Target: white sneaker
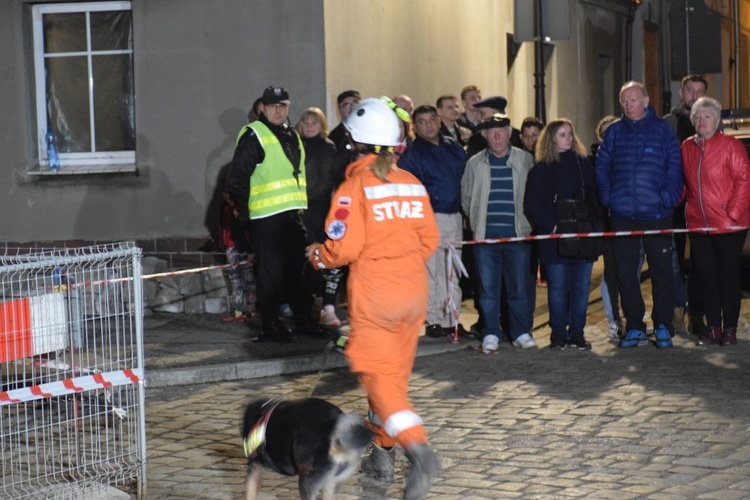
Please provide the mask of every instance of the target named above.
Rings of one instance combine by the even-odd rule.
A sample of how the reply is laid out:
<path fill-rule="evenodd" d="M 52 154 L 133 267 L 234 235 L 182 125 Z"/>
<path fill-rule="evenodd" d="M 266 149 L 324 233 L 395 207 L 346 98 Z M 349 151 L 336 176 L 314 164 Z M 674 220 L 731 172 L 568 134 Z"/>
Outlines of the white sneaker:
<path fill-rule="evenodd" d="M 499 344 L 499 339 L 497 336 L 489 334 L 491 335 L 485 335 L 482 342 L 482 350 L 484 351 L 493 352 L 498 350 Z"/>
<path fill-rule="evenodd" d="M 338 327 L 341 325 L 341 321 L 337 317 L 335 313 L 335 309 L 333 305 L 326 305 L 321 311 L 319 323 L 322 326 L 334 327 Z"/>
<path fill-rule="evenodd" d="M 528 349 L 534 347 L 538 347 L 535 341 L 528 333 L 524 333 L 512 342 L 513 347 L 519 347 L 523 349 Z"/>
<path fill-rule="evenodd" d="M 619 325 L 615 322 L 613 322 L 609 324 L 608 333 L 608 337 L 611 339 L 615 340 L 619 340 Z"/>
<path fill-rule="evenodd" d="M 293 312 L 289 304 L 281 304 L 279 311 L 279 315 L 283 317 L 291 317 L 293 316 Z"/>

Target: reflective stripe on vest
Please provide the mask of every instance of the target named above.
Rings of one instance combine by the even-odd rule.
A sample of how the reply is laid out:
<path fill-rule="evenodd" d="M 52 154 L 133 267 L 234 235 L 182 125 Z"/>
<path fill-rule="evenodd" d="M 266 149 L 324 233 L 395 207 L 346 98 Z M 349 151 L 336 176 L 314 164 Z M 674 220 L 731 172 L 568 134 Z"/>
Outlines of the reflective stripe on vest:
<path fill-rule="evenodd" d="M 265 155 L 262 163 L 257 165 L 250 179 L 250 194 L 248 202 L 249 219 L 259 219 L 290 210 L 307 209 L 307 200 L 305 166 L 305 152 L 299 135 L 295 133 L 300 149 L 300 165 L 298 179 L 293 177 L 293 167 L 289 159 L 284 152 L 278 139 L 264 123 L 257 121 L 243 127 L 238 136 L 237 143 L 248 128 L 253 130 L 259 139 Z"/>

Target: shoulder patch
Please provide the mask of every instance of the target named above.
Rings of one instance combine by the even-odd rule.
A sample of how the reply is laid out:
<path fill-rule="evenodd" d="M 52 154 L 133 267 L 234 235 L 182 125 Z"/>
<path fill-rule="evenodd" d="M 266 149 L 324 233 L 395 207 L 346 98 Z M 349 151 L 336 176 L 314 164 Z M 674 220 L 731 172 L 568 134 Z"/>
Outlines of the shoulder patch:
<path fill-rule="evenodd" d="M 338 206 L 345 207 L 349 207 L 351 206 L 352 198 L 347 196 L 339 196 L 337 202 Z"/>
<path fill-rule="evenodd" d="M 340 220 L 336 219 L 330 222 L 326 230 L 327 236 L 332 240 L 338 240 L 344 237 L 347 228 L 345 223 Z"/>
<path fill-rule="evenodd" d="M 335 211 L 334 215 L 336 219 L 340 220 L 344 220 L 348 217 L 349 213 L 349 211 L 348 210 L 344 208 L 340 208 Z"/>

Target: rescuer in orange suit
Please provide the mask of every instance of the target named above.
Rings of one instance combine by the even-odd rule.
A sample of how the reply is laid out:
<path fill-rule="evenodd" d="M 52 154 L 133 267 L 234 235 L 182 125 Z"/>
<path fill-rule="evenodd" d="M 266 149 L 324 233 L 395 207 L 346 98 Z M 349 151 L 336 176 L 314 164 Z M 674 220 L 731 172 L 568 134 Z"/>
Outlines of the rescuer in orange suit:
<path fill-rule="evenodd" d="M 438 247 L 440 236 L 428 195 L 423 185 L 411 174 L 398 168 L 392 147 L 399 144 L 399 124 L 396 112 L 408 116 L 387 99 L 368 98 L 360 102 L 344 123 L 359 153 L 358 159 L 347 167 L 346 179 L 334 194 L 326 223 L 327 241 L 307 246 L 307 257 L 315 268 L 324 269 L 349 265 L 348 300 L 351 334 L 346 345 L 345 354 L 367 395 L 370 408 L 367 420 L 375 435 L 370 454 L 362 462 L 363 472 L 377 480 L 394 481 L 395 444 L 403 447 L 411 464 L 406 480 L 405 498 L 420 498 L 427 494 L 433 478 L 440 473 L 440 460 L 430 447 L 422 421 L 410 404 L 407 393 L 419 336 L 426 315 L 428 292 L 426 262 Z"/>

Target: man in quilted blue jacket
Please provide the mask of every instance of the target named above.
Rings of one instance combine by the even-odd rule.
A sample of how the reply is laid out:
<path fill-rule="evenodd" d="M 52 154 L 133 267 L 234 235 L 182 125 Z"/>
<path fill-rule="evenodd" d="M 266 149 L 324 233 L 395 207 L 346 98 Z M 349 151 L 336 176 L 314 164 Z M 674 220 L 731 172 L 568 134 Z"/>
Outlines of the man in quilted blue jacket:
<path fill-rule="evenodd" d="M 620 91 L 620 102 L 624 115 L 608 128 L 597 153 L 596 168 L 597 183 L 602 205 L 608 209 L 613 230 L 620 231 L 671 229 L 673 211 L 680 199 L 683 188 L 679 143 L 667 122 L 658 116 L 650 105 L 647 91 L 641 83 L 633 81 L 624 84 Z M 644 301 L 640 291 L 639 253 L 642 246 L 646 256 L 652 280 L 653 306 L 652 316 L 656 348 L 672 347 L 671 325 L 673 313 L 672 244 L 671 233 L 637 237 L 616 237 L 613 243 L 622 306 L 627 322 L 627 334 L 620 342 L 620 347 L 634 347 L 647 345 Z"/>

